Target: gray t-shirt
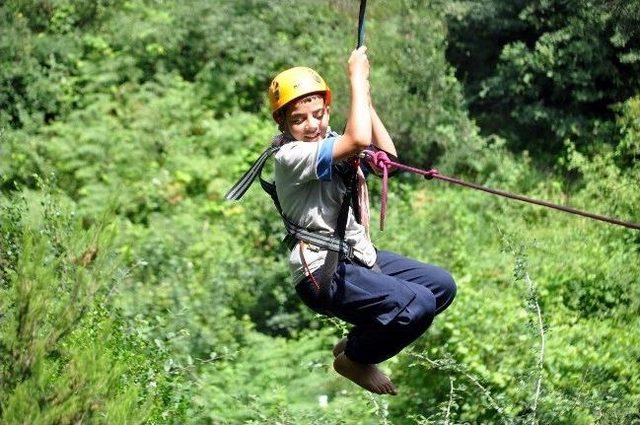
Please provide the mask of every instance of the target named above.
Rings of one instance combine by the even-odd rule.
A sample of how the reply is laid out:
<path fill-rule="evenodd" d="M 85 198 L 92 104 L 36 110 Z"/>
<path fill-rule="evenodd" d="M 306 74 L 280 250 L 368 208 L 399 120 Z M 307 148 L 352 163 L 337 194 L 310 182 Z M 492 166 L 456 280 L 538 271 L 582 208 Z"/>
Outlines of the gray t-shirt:
<path fill-rule="evenodd" d="M 339 136 L 331 136 L 319 142 L 294 141 L 283 145 L 275 155 L 275 182 L 278 198 L 285 216 L 295 223 L 308 230 L 332 236 L 335 229 L 340 208 L 346 189 L 345 185 L 339 176 L 333 176 L 333 147 Z M 372 266 L 376 260 L 376 250 L 366 234 L 365 228 L 356 221 L 352 210 L 350 207 L 345 232 L 346 242 L 354 243 L 354 253 L 357 259 L 368 266 Z M 324 263 L 328 251 L 305 244 L 304 257 L 311 273 L 320 268 Z M 291 252 L 289 261 L 293 282 L 297 283 L 304 277 L 305 273 L 297 244 Z"/>

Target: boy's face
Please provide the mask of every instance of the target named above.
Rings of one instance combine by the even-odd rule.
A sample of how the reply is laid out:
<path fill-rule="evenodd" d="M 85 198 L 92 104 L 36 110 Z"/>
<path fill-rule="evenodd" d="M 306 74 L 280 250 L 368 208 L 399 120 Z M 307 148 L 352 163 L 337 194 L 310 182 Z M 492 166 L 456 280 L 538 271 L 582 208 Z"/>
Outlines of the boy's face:
<path fill-rule="evenodd" d="M 286 110 L 286 121 L 289 133 L 297 140 L 308 142 L 317 142 L 324 139 L 327 131 L 329 120 L 329 107 L 325 105 L 324 97 L 320 95 L 311 95 L 297 101 Z"/>

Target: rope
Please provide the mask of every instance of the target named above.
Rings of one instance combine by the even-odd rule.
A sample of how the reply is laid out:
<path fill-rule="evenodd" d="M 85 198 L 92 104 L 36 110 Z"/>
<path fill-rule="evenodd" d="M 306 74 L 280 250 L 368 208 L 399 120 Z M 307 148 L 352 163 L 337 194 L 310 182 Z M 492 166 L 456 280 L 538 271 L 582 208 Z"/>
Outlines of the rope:
<path fill-rule="evenodd" d="M 525 196 L 483 186 L 440 174 L 437 169 L 424 170 L 395 162 L 389 159 L 387 155 L 383 152 L 364 151 L 364 154 L 374 167 L 382 170 L 383 174 L 383 180 L 381 198 L 381 208 L 380 229 L 383 230 L 384 224 L 384 217 L 387 207 L 387 191 L 388 169 L 393 168 L 402 170 L 421 175 L 428 179 L 437 179 L 458 185 L 482 191 L 492 194 L 504 197 L 534 204 L 601 221 L 633 229 L 640 230 L 640 224 L 624 221 L 619 219 L 596 214 L 566 206 L 554 204 L 549 202 L 532 198 Z"/>
<path fill-rule="evenodd" d="M 299 242 L 299 253 L 304 270 L 306 275 L 307 275 L 314 286 L 317 294 L 320 294 L 320 285 L 310 270 L 309 266 L 304 256 L 304 243 L 301 239 Z"/>
<path fill-rule="evenodd" d="M 357 49 L 363 45 L 365 36 L 365 30 L 364 26 L 365 22 L 366 0 L 360 0 L 359 16 L 358 29 Z"/>

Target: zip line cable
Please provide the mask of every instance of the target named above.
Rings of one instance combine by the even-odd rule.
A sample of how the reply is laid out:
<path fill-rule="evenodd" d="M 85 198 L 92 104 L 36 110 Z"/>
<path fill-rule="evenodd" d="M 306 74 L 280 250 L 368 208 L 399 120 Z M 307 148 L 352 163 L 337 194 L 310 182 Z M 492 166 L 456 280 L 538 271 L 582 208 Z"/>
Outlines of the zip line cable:
<path fill-rule="evenodd" d="M 357 48 L 359 48 L 363 45 L 365 36 L 365 20 L 366 4 L 366 0 L 360 0 L 359 13 L 357 33 Z M 346 122 L 345 124 L 342 133 L 344 133 L 346 129 Z"/>
<path fill-rule="evenodd" d="M 530 203 L 597 220 L 637 230 L 640 230 L 640 224 L 621 220 L 617 218 L 609 217 L 581 210 L 575 208 L 557 204 L 501 190 L 491 188 L 440 174 L 437 169 L 426 170 L 413 167 L 390 160 L 384 151 L 373 152 L 366 150 L 361 156 L 367 158 L 375 168 L 382 170 L 383 180 L 381 198 L 381 212 L 380 225 L 382 231 L 384 226 L 384 215 L 386 211 L 388 179 L 389 168 L 402 170 L 417 174 L 422 175 L 427 179 L 437 179 L 454 184 L 489 193 L 495 195 Z"/>
<path fill-rule="evenodd" d="M 361 0 L 360 3 L 359 13 L 358 30 L 357 49 L 363 45 L 365 36 L 365 30 L 364 26 L 365 20 L 366 4 L 366 0 Z"/>

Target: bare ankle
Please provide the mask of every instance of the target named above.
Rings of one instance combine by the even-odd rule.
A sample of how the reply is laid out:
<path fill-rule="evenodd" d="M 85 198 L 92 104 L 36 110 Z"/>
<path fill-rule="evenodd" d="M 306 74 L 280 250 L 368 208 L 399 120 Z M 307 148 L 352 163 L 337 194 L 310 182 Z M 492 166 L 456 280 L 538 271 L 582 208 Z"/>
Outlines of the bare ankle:
<path fill-rule="evenodd" d="M 347 342 L 347 337 L 344 337 L 338 341 L 334 346 L 332 350 L 333 356 L 336 357 L 341 353 L 345 351 L 346 346 Z"/>
<path fill-rule="evenodd" d="M 367 390 L 379 394 L 385 394 L 396 395 L 397 391 L 391 380 L 374 365 L 365 364 L 359 363 L 350 359 L 342 351 L 334 360 L 333 366 L 336 372 L 358 385 Z"/>

